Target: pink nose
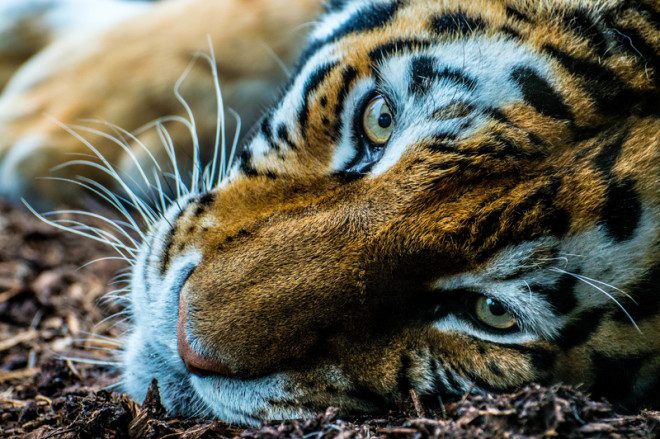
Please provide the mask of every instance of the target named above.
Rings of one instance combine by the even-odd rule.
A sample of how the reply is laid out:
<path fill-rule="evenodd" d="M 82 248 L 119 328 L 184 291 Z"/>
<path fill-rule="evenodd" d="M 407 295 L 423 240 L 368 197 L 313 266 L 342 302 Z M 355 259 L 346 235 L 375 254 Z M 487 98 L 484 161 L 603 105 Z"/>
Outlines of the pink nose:
<path fill-rule="evenodd" d="M 220 362 L 209 359 L 202 356 L 193 349 L 188 342 L 185 332 L 185 326 L 187 311 L 183 291 L 180 296 L 179 305 L 179 312 L 177 330 L 178 352 L 186 367 L 192 373 L 199 376 L 219 375 L 227 377 L 231 377 L 235 375 L 228 366 Z"/>

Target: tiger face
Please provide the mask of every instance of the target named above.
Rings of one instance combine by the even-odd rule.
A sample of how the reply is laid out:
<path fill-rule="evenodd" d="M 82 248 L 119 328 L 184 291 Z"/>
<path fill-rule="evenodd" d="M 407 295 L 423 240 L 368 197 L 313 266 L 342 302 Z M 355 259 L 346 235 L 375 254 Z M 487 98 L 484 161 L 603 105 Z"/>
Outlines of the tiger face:
<path fill-rule="evenodd" d="M 652 3 L 493 1 L 331 1 L 312 34 L 295 74 L 274 106 L 267 112 L 227 179 L 211 191 L 180 198 L 146 236 L 132 274 L 131 307 L 133 322 L 123 358 L 123 383 L 129 394 L 142 399 L 152 378 L 158 379 L 165 404 L 175 414 L 212 416 L 243 424 L 310 415 L 332 404 L 345 412 L 375 412 L 395 405 L 413 389 L 421 396 L 443 399 L 468 392 L 507 391 L 531 382 L 576 382 L 624 406 L 657 404 L 660 363 L 660 320 L 657 295 L 659 240 L 658 170 L 657 65 L 657 36 Z"/>

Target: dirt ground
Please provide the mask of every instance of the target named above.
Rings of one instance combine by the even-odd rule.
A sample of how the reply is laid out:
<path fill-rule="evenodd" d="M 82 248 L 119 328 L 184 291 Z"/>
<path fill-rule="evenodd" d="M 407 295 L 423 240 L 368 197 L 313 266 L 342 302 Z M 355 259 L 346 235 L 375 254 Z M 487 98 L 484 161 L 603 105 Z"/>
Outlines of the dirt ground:
<path fill-rule="evenodd" d="M 468 395 L 435 411 L 425 409 L 413 392 L 400 413 L 388 413 L 377 419 L 338 419 L 336 410 L 329 408 L 325 414 L 312 419 L 284 422 L 246 430 L 214 421 L 169 418 L 160 402 L 157 383 L 153 382 L 146 401 L 141 405 L 112 390 L 119 377 L 110 364 L 113 350 L 119 347 L 120 326 L 115 318 L 108 318 L 122 309 L 100 298 L 114 287 L 109 283 L 123 264 L 110 260 L 84 266 L 87 262 L 111 254 L 100 244 L 60 232 L 42 223 L 29 213 L 0 202 L 0 437 L 69 438 L 88 437 L 189 438 L 242 437 L 297 438 L 405 437 L 658 437 L 660 426 L 660 412 L 645 411 L 635 415 L 618 415 L 607 402 L 592 400 L 578 389 L 562 386 L 549 387 L 531 386 L 511 395 Z"/>

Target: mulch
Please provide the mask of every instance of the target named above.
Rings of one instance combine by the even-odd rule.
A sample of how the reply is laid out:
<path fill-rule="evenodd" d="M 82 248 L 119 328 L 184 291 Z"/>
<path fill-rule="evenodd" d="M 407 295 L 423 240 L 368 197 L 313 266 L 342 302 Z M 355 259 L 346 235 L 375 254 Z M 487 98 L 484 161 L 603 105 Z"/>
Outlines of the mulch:
<path fill-rule="evenodd" d="M 567 386 L 544 387 L 533 385 L 507 395 L 468 395 L 434 410 L 426 409 L 413 391 L 400 412 L 385 413 L 379 418 L 340 418 L 333 407 L 315 418 L 268 424 L 256 429 L 244 429 L 217 421 L 168 417 L 160 402 L 157 382 L 153 381 L 145 401 L 141 405 L 113 389 L 119 378 L 110 365 L 122 330 L 119 317 L 107 318 L 122 311 L 120 307 L 101 298 L 113 288 L 111 280 L 124 266 L 114 259 L 84 265 L 91 260 L 113 255 L 103 245 L 55 230 L 24 210 L 0 202 L 0 437 L 67 438 L 124 438 L 219 438 L 224 437 L 261 438 L 354 438 L 389 437 L 414 438 L 439 437 L 657 437 L 660 430 L 660 411 L 646 411 L 633 415 L 619 415 L 607 401 L 594 400 L 579 389 Z"/>

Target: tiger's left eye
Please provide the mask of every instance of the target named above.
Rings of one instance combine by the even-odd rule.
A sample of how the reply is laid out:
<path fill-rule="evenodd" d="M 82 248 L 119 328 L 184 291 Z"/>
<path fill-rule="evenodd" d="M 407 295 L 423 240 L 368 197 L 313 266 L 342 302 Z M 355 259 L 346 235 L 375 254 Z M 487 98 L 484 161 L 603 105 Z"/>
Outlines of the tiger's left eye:
<path fill-rule="evenodd" d="M 475 313 L 478 319 L 487 325 L 497 329 L 504 330 L 513 328 L 517 323 L 516 319 L 510 311 L 500 302 L 489 297 L 481 296 L 477 301 L 475 305 Z"/>
<path fill-rule="evenodd" d="M 369 101 L 364 111 L 362 123 L 364 132 L 368 139 L 374 144 L 380 146 L 388 142 L 392 134 L 394 127 L 394 118 L 392 112 L 385 99 L 381 96 L 377 95 Z"/>

